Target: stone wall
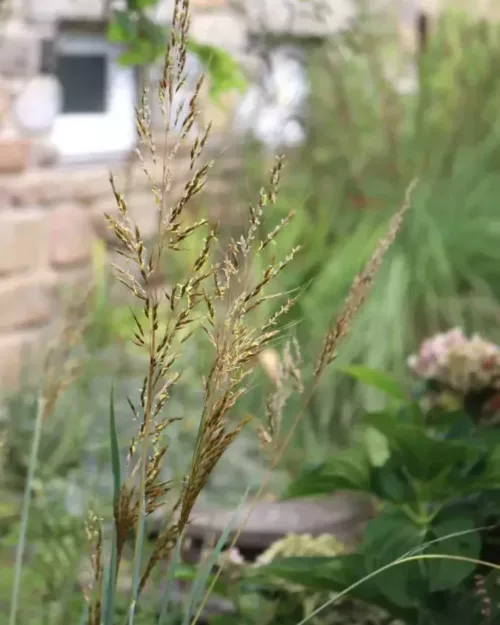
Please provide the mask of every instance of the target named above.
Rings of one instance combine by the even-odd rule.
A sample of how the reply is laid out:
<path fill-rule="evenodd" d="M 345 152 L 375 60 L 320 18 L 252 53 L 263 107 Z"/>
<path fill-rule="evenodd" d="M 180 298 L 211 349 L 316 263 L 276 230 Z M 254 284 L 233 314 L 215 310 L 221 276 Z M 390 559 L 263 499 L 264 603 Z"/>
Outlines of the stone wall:
<path fill-rule="evenodd" d="M 28 13 L 22 13 L 13 6 L 12 20 L 2 25 L 0 49 L 0 388 L 11 387 L 17 385 L 24 360 L 36 355 L 45 335 L 60 312 L 60 293 L 65 287 L 74 288 L 90 279 L 93 244 L 96 238 L 109 239 L 103 214 L 114 210 L 115 206 L 109 183 L 110 168 L 123 182 L 125 170 L 128 184 L 132 170 L 133 181 L 129 199 L 132 214 L 146 237 L 154 233 L 156 208 L 145 177 L 136 165 L 130 170 L 129 153 L 118 161 L 105 162 L 92 160 L 72 165 L 62 162 L 50 141 L 51 122 L 56 112 L 57 85 L 52 76 L 42 73 L 42 56 L 43 40 L 52 37 L 59 19 L 103 20 L 103 2 L 98 0 L 30 0 L 25 6 Z M 200 14 L 218 4 L 212 0 L 194 0 L 193 5 Z M 187 158 L 181 155 L 176 163 L 180 173 L 187 168 Z"/>

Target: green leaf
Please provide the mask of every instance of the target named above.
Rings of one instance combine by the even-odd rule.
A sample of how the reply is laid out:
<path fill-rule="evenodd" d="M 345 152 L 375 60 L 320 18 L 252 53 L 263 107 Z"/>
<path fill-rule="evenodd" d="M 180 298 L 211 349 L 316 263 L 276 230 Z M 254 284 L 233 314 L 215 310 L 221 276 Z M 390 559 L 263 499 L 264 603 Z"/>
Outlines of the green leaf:
<path fill-rule="evenodd" d="M 431 553 L 462 556 L 475 559 L 479 557 L 481 548 L 481 541 L 480 536 L 472 519 L 466 516 L 443 519 L 431 528 L 429 538 L 435 541 L 430 548 L 426 549 L 425 553 Z M 433 592 L 442 591 L 454 588 L 475 570 L 477 564 L 470 562 L 442 559 L 425 561 L 429 583 L 429 589 Z"/>
<path fill-rule="evenodd" d="M 154 62 L 157 54 L 154 47 L 147 41 L 138 40 L 132 47 L 119 56 L 118 62 L 123 66 L 134 66 L 145 65 Z"/>
<path fill-rule="evenodd" d="M 121 467 L 119 446 L 116 425 L 114 402 L 114 388 L 112 387 L 110 395 L 110 405 L 109 409 L 110 413 L 110 441 L 111 463 L 113 478 L 113 493 L 115 506 L 117 505 L 119 499 L 121 487 Z"/>
<path fill-rule="evenodd" d="M 259 567 L 248 573 L 251 579 L 257 578 L 258 580 L 262 578 L 269 581 L 277 578 L 315 590 L 340 591 L 353 584 L 363 576 L 363 561 L 360 555 L 353 554 L 332 557 L 301 557 L 279 558 L 267 565 Z"/>
<path fill-rule="evenodd" d="M 157 5 L 159 0 L 127 0 L 127 6 L 128 10 L 133 11 L 139 11 L 146 8 Z"/>
<path fill-rule="evenodd" d="M 401 510 L 388 510 L 381 513 L 373 520 L 367 524 L 362 549 L 367 573 L 372 573 L 402 558 L 422 545 L 426 536 L 426 530 L 414 524 Z M 384 571 L 372 578 L 372 582 L 384 596 L 397 605 L 403 607 L 416 607 L 423 601 L 425 594 L 425 579 L 422 573 L 422 568 L 418 562 L 411 562 L 398 565 Z"/>
<path fill-rule="evenodd" d="M 363 433 L 363 435 L 368 456 L 372 466 L 379 467 L 383 466 L 390 456 L 390 448 L 386 437 L 374 428 L 368 426 Z"/>
<path fill-rule="evenodd" d="M 289 486 L 285 493 L 284 498 L 304 497 L 330 493 L 343 490 L 367 492 L 370 490 L 370 466 L 365 449 L 354 448 L 336 452 L 332 458 L 318 466 L 304 473 Z"/>
<path fill-rule="evenodd" d="M 113 532 L 110 559 L 110 562 L 105 580 L 104 601 L 104 618 L 103 625 L 113 625 L 117 572 L 117 542 L 116 527 L 113 527 Z M 119 503 L 121 487 L 121 471 L 120 454 L 116 426 L 114 402 L 114 390 L 112 386 L 110 396 L 110 405 L 109 409 L 110 417 L 110 436 L 111 462 L 113 478 L 113 497 L 115 510 Z"/>
<path fill-rule="evenodd" d="M 246 573 L 251 580 L 273 583 L 279 580 L 301 585 L 312 591 L 326 591 L 334 593 L 340 593 L 349 589 L 348 596 L 375 605 L 390 612 L 393 617 L 404 619 L 408 615 L 407 611 L 396 606 L 381 593 L 372 579 L 365 579 L 367 575 L 363 556 L 359 554 L 346 554 L 333 557 L 296 557 L 277 559 L 268 565 L 252 569 Z"/>
<path fill-rule="evenodd" d="M 140 15 L 137 24 L 139 39 L 144 42 L 148 42 L 153 49 L 155 49 L 157 55 L 161 53 L 164 53 L 166 45 L 166 28 L 159 24 L 144 15 Z"/>
<path fill-rule="evenodd" d="M 132 43 L 137 37 L 137 25 L 130 15 L 127 11 L 115 11 L 113 17 L 108 26 L 107 36 L 110 41 L 114 43 Z"/>
<path fill-rule="evenodd" d="M 187 43 L 187 48 L 198 57 L 210 80 L 210 97 L 217 102 L 222 94 L 229 91 L 236 90 L 242 93 L 246 87 L 246 80 L 240 66 L 234 58 L 221 48 L 209 45 L 198 43 L 190 39 Z"/>
<path fill-rule="evenodd" d="M 351 365 L 349 366 L 341 367 L 340 370 L 360 382 L 377 389 L 389 396 L 400 401 L 405 401 L 408 399 L 406 395 L 400 388 L 396 381 L 389 375 L 385 372 L 359 365 Z"/>
<path fill-rule="evenodd" d="M 380 499 L 397 504 L 405 504 L 416 503 L 416 494 L 412 483 L 408 475 L 397 458 L 392 457 L 383 466 L 374 468 L 371 473 L 371 489 Z"/>
<path fill-rule="evenodd" d="M 484 451 L 481 447 L 473 445 L 470 440 L 439 440 L 427 435 L 421 427 L 400 421 L 394 415 L 384 412 L 366 414 L 363 421 L 380 432 L 387 438 L 391 451 L 398 452 L 398 459 L 407 472 L 416 479 L 423 481 L 430 481 L 441 475 L 448 475 L 454 472 L 461 478 L 459 471 L 460 467 L 473 463 L 484 456 Z"/>

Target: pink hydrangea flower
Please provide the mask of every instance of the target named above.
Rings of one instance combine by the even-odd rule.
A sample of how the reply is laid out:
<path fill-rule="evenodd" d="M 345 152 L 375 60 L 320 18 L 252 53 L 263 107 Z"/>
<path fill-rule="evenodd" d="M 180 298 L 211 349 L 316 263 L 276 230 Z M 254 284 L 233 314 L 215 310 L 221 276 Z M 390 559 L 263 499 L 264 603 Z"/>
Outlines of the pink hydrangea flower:
<path fill-rule="evenodd" d="M 479 391 L 487 388 L 500 389 L 500 347 L 485 340 L 477 334 L 468 339 L 460 328 L 455 328 L 447 332 L 433 336 L 423 342 L 418 353 L 410 356 L 408 360 L 408 365 L 415 375 L 426 380 L 432 380 L 454 390 L 464 394 L 473 391 Z"/>

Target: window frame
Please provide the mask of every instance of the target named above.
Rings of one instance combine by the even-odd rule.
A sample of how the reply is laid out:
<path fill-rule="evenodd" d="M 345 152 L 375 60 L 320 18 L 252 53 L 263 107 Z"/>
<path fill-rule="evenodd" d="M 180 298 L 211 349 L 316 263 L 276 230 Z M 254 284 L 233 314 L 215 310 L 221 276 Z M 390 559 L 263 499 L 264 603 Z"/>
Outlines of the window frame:
<path fill-rule="evenodd" d="M 68 55 L 103 55 L 107 58 L 106 79 L 106 87 L 107 91 L 105 95 L 106 109 L 104 113 L 60 113 L 55 120 L 51 135 L 51 141 L 58 151 L 62 160 L 68 162 L 99 160 L 123 156 L 131 151 L 136 145 L 137 141 L 135 111 L 137 102 L 137 83 L 135 70 L 130 67 L 123 67 L 118 64 L 118 58 L 121 53 L 120 47 L 106 40 L 105 35 L 85 33 L 61 33 L 57 39 L 55 47 L 55 56 Z"/>

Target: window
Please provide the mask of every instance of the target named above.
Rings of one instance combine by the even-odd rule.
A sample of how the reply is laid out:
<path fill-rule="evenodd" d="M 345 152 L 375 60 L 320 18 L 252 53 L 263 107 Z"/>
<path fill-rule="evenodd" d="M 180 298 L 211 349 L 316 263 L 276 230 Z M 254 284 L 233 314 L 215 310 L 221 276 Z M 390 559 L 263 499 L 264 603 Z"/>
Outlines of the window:
<path fill-rule="evenodd" d="M 136 139 L 135 121 L 136 89 L 135 73 L 133 69 L 120 66 L 117 60 L 121 50 L 99 35 L 67 34 L 61 35 L 57 42 L 55 70 L 61 89 L 61 109 L 53 127 L 52 140 L 64 160 L 88 160 L 122 155 L 134 147 Z"/>
<path fill-rule="evenodd" d="M 273 49 L 269 54 L 260 83 L 251 87 L 243 98 L 237 111 L 236 126 L 242 131 L 251 133 L 257 140 L 274 149 L 278 147 L 291 147 L 299 145 L 305 140 L 305 107 L 309 92 L 309 85 L 302 51 L 300 47 L 284 44 Z"/>

